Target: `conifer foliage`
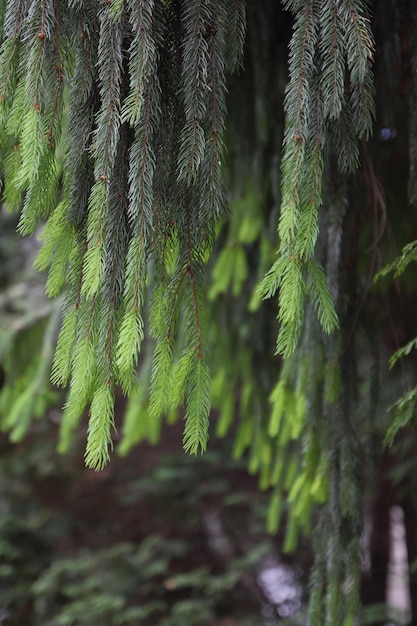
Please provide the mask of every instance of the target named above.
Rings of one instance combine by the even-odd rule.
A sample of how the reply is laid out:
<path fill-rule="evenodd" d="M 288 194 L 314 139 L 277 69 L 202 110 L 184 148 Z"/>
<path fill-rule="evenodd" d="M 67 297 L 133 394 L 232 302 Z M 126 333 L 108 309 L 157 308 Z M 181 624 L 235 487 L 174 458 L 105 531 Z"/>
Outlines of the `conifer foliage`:
<path fill-rule="evenodd" d="M 246 14 L 241 0 L 186 0 L 182 2 L 139 0 L 104 2 L 29 1 L 4 2 L 3 39 L 0 64 L 2 145 L 5 180 L 4 198 L 9 209 L 22 206 L 19 231 L 32 234 L 43 221 L 43 246 L 35 265 L 41 270 L 48 269 L 47 294 L 56 297 L 65 285 L 65 312 L 52 370 L 53 383 L 70 387 L 63 418 L 67 439 L 86 407 L 90 405 L 86 464 L 101 469 L 108 459 L 116 384 L 131 392 L 144 333 L 144 306 L 150 274 L 153 294 L 150 326 L 155 345 L 151 381 L 150 413 L 157 419 L 166 408 L 173 387 L 179 402 L 186 400 L 184 447 L 194 453 L 206 446 L 210 400 L 202 271 L 213 245 L 215 225 L 225 214 L 225 200 L 221 174 L 225 122 L 226 70 L 233 71 L 242 59 Z M 173 368 L 180 310 L 184 323 L 179 355 Z M 62 182 L 58 155 L 64 151 Z M 62 115 L 68 102 L 68 116 Z"/>
<path fill-rule="evenodd" d="M 370 136 L 374 116 L 373 81 L 371 63 L 373 56 L 373 40 L 364 3 L 358 2 L 288 2 L 284 5 L 295 14 L 295 23 L 291 43 L 289 65 L 290 75 L 284 104 L 286 117 L 282 164 L 282 199 L 279 232 L 280 243 L 279 258 L 267 275 L 262 286 L 265 295 L 271 295 L 279 289 L 279 315 L 280 327 L 276 351 L 288 357 L 297 346 L 303 324 L 305 296 L 308 292 L 315 307 L 323 329 L 329 333 L 337 328 L 338 323 L 322 272 L 312 259 L 318 232 L 318 211 L 322 201 L 322 184 L 325 156 L 329 148 L 338 153 L 338 165 L 341 171 L 353 171 L 358 165 L 359 141 Z"/>
<path fill-rule="evenodd" d="M 184 406 L 184 448 L 193 454 L 206 449 L 211 403 L 218 409 L 217 434 L 224 437 L 238 414 L 233 455 L 249 454 L 249 471 L 259 473 L 261 487 L 273 489 L 267 524 L 273 532 L 286 512 L 285 550 L 295 548 L 299 531 L 310 532 L 314 510 L 320 510 L 314 536 L 316 559 L 311 578 L 310 626 L 353 624 L 358 614 L 365 470 L 371 456 L 380 387 L 380 347 L 370 294 L 373 277 L 401 276 L 417 258 L 415 242 L 406 241 L 400 257 L 380 249 L 388 209 L 374 163 L 383 149 L 373 130 L 377 123 L 388 134 L 397 122 L 393 94 L 400 91 L 398 71 L 408 53 L 406 86 L 410 95 L 408 195 L 411 204 L 417 203 L 417 18 L 415 6 L 406 0 L 266 0 L 262 3 L 239 0 L 3 0 L 1 6 L 0 95 L 0 152 L 5 207 L 20 211 L 19 231 L 23 234 L 39 232 L 43 244 L 35 265 L 47 273 L 46 292 L 52 298 L 62 293 L 63 316 L 51 370 L 52 383 L 69 389 L 62 416 L 60 449 L 65 452 L 82 415 L 89 410 L 86 464 L 99 470 L 109 461 L 116 390 L 130 397 L 124 423 L 123 454 L 144 436 L 157 442 L 161 415 L 172 417 Z M 396 405 L 397 415 L 385 438 L 389 444 L 416 413 L 417 391 L 411 388 Z M 416 350 L 413 338 L 391 358 L 391 365 Z M 409 49 L 399 53 L 398 37 L 405 22 Z M 211 263 L 211 287 L 207 286 L 207 262 Z M 19 413 L 19 393 L 12 414 Z M 276 296 L 277 306 L 264 301 Z"/>

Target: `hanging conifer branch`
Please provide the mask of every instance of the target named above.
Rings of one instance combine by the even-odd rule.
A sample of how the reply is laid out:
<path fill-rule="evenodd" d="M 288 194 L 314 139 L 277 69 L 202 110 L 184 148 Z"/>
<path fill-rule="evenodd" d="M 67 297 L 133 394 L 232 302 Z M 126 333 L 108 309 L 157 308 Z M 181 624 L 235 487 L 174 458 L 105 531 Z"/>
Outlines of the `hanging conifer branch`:
<path fill-rule="evenodd" d="M 225 39 L 227 48 L 226 51 L 226 59 L 228 71 L 232 72 L 242 66 L 243 62 L 244 45 L 246 30 L 246 8 L 244 0 L 233 0 L 230 2 L 226 3 L 226 28 Z"/>
<path fill-rule="evenodd" d="M 50 147 L 52 147 L 52 143 L 56 140 L 56 130 L 60 128 L 60 124 L 59 115 L 63 113 L 59 103 L 63 103 L 62 95 L 63 85 L 63 72 L 61 56 L 62 52 L 61 39 L 60 7 L 59 2 L 57 2 L 55 6 L 55 19 L 56 23 L 55 34 L 56 66 L 55 64 L 56 79 L 55 96 L 53 104 L 51 118 L 46 136 L 49 141 Z"/>
<path fill-rule="evenodd" d="M 72 391 L 66 413 L 79 414 L 102 386 L 120 384 L 127 393 L 133 389 L 135 369 L 144 332 L 142 313 L 151 266 L 153 314 L 152 333 L 157 345 L 153 379 L 163 395 L 172 385 L 173 356 L 181 311 L 186 320 L 184 356 L 194 349 L 197 360 L 204 360 L 202 266 L 213 245 L 216 222 L 224 216 L 226 202 L 221 176 L 225 122 L 226 67 L 236 68 L 242 61 L 246 15 L 243 0 L 186 0 L 176 3 L 156 3 L 152 0 L 72 3 L 45 0 L 30 9 L 14 1 L 5 18 L 5 36 L 0 63 L 5 105 L 10 111 L 7 124 L 8 160 L 6 194 L 16 205 L 22 192 L 26 191 L 21 223 L 23 232 L 32 232 L 43 216 L 50 216 L 43 233 L 44 246 L 36 262 L 39 269 L 49 268 L 47 291 L 54 296 L 63 288 L 68 264 L 72 265 L 66 288 L 66 313 L 55 364 L 54 380 L 66 383 L 70 369 L 78 388 L 76 371 L 85 359 L 89 373 L 77 400 Z M 286 120 L 282 166 L 282 203 L 279 227 L 280 257 L 265 279 L 262 292 L 268 296 L 279 290 L 279 322 L 278 352 L 288 355 L 293 353 L 302 329 L 305 299 L 309 296 L 327 333 L 338 325 L 323 273 L 312 259 L 317 237 L 326 144 L 346 127 L 352 146 L 369 132 L 372 115 L 372 39 L 364 4 L 350 0 L 341 3 L 308 1 L 284 3 L 296 15 L 290 57 L 290 79 L 285 100 Z M 62 133 L 63 77 L 70 81 L 68 134 L 61 202 L 55 207 L 58 188 L 56 150 Z M 183 366 L 181 387 L 190 391 L 196 386 L 188 382 L 191 368 Z M 70 22 L 75 28 L 74 36 L 62 36 Z M 165 410 L 164 402 L 156 402 L 155 416 Z M 15 136 L 19 138 L 16 151 L 9 150 Z M 206 411 L 206 402 L 196 402 Z M 63 363 L 68 356 L 72 368 Z"/>
<path fill-rule="evenodd" d="M 44 103 L 43 141 L 45 145 L 40 161 L 36 177 L 26 193 L 18 229 L 23 233 L 33 233 L 41 219 L 48 216 L 56 206 L 59 186 L 58 173 L 58 165 L 55 153 L 61 138 L 62 117 L 64 108 L 63 79 L 63 71 L 62 54 L 65 47 L 61 41 L 61 19 L 59 6 L 56 2 L 54 20 L 54 31 L 49 38 L 45 37 L 42 42 L 45 47 L 45 56 L 48 60 L 43 63 L 42 72 L 42 85 L 51 94 Z M 38 36 L 43 33 L 42 29 Z"/>
<path fill-rule="evenodd" d="M 204 130 L 202 125 L 207 103 L 207 97 L 209 92 L 208 77 L 208 58 L 207 31 L 210 21 L 209 3 L 204 0 L 185 0 L 183 9 L 184 41 L 182 76 L 183 81 L 184 109 L 186 122 L 182 130 L 180 141 L 180 149 L 178 159 L 178 178 L 189 184 L 194 181 L 202 160 L 205 146 Z"/>
<path fill-rule="evenodd" d="M 324 118 L 337 119 L 344 107 L 345 75 L 345 61 L 342 33 L 341 13 L 337 3 L 329 0 L 323 3 L 320 13 L 320 28 L 321 32 L 320 45 L 320 53 L 323 59 L 323 66 L 321 76 L 321 89 L 325 96 L 323 100 L 324 108 Z"/>
<path fill-rule="evenodd" d="M 153 286 L 152 334 L 156 341 L 152 388 L 157 390 L 152 412 L 155 416 L 168 409 L 166 401 L 177 375 L 182 378 L 181 388 L 192 409 L 187 412 L 185 444 L 192 452 L 205 447 L 209 402 L 207 365 L 204 360 L 204 294 L 200 272 L 214 241 L 215 222 L 224 216 L 226 202 L 221 177 L 226 108 L 226 30 L 229 35 L 230 65 L 237 66 L 242 59 L 245 12 L 241 0 L 231 6 L 224 0 L 156 4 L 154 0 L 70 3 L 46 0 L 30 7 L 14 2 L 7 10 L 0 66 L 7 149 L 5 197 L 15 207 L 25 193 L 20 229 L 32 233 L 44 216 L 48 218 L 41 235 L 43 245 L 36 262 L 38 269 L 48 270 L 47 293 L 53 297 L 65 286 L 65 312 L 53 367 L 53 381 L 71 386 L 63 415 L 61 450 L 68 446 L 70 434 L 91 401 L 86 462 L 99 469 L 106 460 L 113 417 L 111 406 L 116 383 L 128 394 L 135 388 L 135 370 L 144 333 L 143 311 L 151 266 Z M 62 187 L 58 180 L 57 153 L 63 130 L 64 82 L 69 82 L 68 139 L 65 152 Z M 184 316 L 186 367 L 178 367 L 173 360 L 180 315 Z M 193 377 L 194 364 L 199 376 Z"/>
<path fill-rule="evenodd" d="M 284 261 L 273 265 L 260 287 L 263 296 L 267 297 L 279 290 L 278 316 L 280 327 L 277 343 L 277 352 L 287 357 L 296 349 L 303 324 L 305 298 L 309 291 L 307 287 L 311 281 L 316 297 L 320 297 L 320 319 L 326 332 L 331 332 L 338 327 L 337 316 L 323 280 L 317 293 L 317 274 L 309 261 L 313 253 L 318 230 L 318 210 L 322 201 L 323 154 L 329 138 L 347 127 L 348 139 L 337 143 L 354 144 L 370 135 L 374 112 L 373 85 L 371 66 L 373 55 L 373 40 L 363 3 L 347 0 L 341 3 L 325 3 L 321 6 L 312 0 L 307 3 L 286 2 L 286 7 L 295 12 L 295 22 L 290 51 L 290 77 L 284 105 L 286 116 L 282 170 L 282 200 L 279 226 L 280 248 L 278 253 Z M 357 165 L 358 147 L 354 147 L 338 157 L 341 170 L 350 170 Z M 350 105 L 346 105 L 345 86 L 349 76 L 350 82 Z"/>
<path fill-rule="evenodd" d="M 156 47 L 152 32 L 153 26 L 153 21 L 154 1 L 150 0 L 136 2 L 130 1 L 128 4 L 132 27 L 134 34 L 131 45 L 130 52 L 130 63 L 129 72 L 131 79 L 131 90 L 123 105 L 122 118 L 123 121 L 128 121 L 132 126 L 136 126 L 139 120 L 144 99 L 145 88 L 151 75 L 156 73 Z"/>
<path fill-rule="evenodd" d="M 0 71 L 0 79 L 1 83 L 0 98 L 1 109 L 2 113 L 11 105 L 10 98 L 15 88 L 16 74 L 19 55 L 20 41 L 20 35 L 22 23 L 24 4 L 24 0 L 18 0 L 7 4 L 3 27 L 3 40 L 0 55 L 1 60 Z M 5 120 L 2 116 L 2 126 Z"/>
<path fill-rule="evenodd" d="M 208 54 L 209 59 L 207 70 L 210 89 L 205 117 L 205 123 L 207 140 L 203 159 L 201 177 L 202 184 L 201 197 L 201 209 L 208 212 L 208 220 L 224 216 L 225 201 L 221 170 L 223 155 L 223 140 L 226 110 L 225 98 L 226 92 L 225 67 L 225 41 L 224 24 L 227 18 L 223 5 L 219 3 L 212 15 L 212 20 L 207 28 Z"/>
<path fill-rule="evenodd" d="M 297 12 L 290 54 L 290 80 L 287 90 L 285 103 L 286 115 L 286 124 L 282 165 L 282 198 L 279 234 L 281 243 L 280 254 L 284 260 L 282 269 L 276 266 L 283 273 L 279 278 L 276 271 L 268 273 L 261 287 L 263 295 L 275 292 L 279 288 L 279 313 L 280 329 L 277 342 L 277 351 L 288 356 L 295 350 L 302 329 L 305 294 L 305 277 L 303 268 L 305 255 L 301 241 L 309 242 L 308 248 L 314 247 L 317 227 L 314 215 L 317 211 L 321 198 L 315 191 L 320 188 L 321 171 L 316 168 L 321 159 L 314 158 L 316 140 L 310 141 L 309 111 L 317 109 L 320 92 L 314 88 L 314 81 L 316 50 L 318 38 L 318 6 L 313 0 Z M 299 226 L 303 216 L 307 218 L 304 222 L 303 229 Z M 296 9 L 292 3 L 288 3 L 288 8 Z M 320 135 L 317 128 L 316 137 Z"/>
<path fill-rule="evenodd" d="M 370 24 L 370 20 L 366 13 L 366 6 L 364 2 L 352 0 L 348 2 L 348 10 L 344 14 L 344 23 L 346 35 L 346 54 L 348 68 L 350 72 L 351 90 L 352 120 L 355 132 L 359 139 L 368 139 L 372 130 L 372 124 L 375 114 L 373 79 L 371 65 L 373 61 L 374 44 Z"/>
<path fill-rule="evenodd" d="M 160 87 L 157 72 L 155 43 L 152 35 L 153 17 L 153 2 L 139 3 L 136 14 L 134 3 L 130 3 L 135 33 L 132 48 L 136 39 L 140 42 L 131 60 L 131 91 L 124 104 L 122 118 L 135 126 L 134 140 L 130 150 L 129 193 L 129 202 L 127 210 L 132 236 L 127 253 L 126 266 L 126 278 L 124 288 L 123 316 L 118 341 L 116 362 L 119 370 L 119 383 L 127 392 L 132 389 L 135 368 L 144 334 L 143 328 L 142 311 L 147 280 L 147 267 L 148 241 L 154 218 L 153 214 L 154 192 L 153 180 L 156 163 L 154 148 L 156 130 L 161 112 L 160 107 Z"/>
<path fill-rule="evenodd" d="M 104 376 L 104 382 L 109 386 L 114 384 L 116 359 L 115 344 L 119 330 L 121 303 L 125 271 L 125 261 L 128 236 L 127 210 L 128 206 L 128 141 L 125 128 L 120 137 L 113 175 L 116 182 L 109 185 L 109 204 L 108 208 L 105 249 L 105 264 L 102 294 L 103 299 L 111 304 L 101 317 L 100 324 L 100 337 L 98 359 L 103 363 L 102 367 Z"/>
<path fill-rule="evenodd" d="M 94 184 L 90 192 L 88 212 L 87 231 L 88 248 L 85 258 L 85 266 L 83 276 L 83 291 L 90 297 L 95 295 L 101 286 L 104 267 L 104 249 L 106 213 L 108 205 L 109 187 L 115 161 L 121 121 L 121 104 L 122 46 L 122 27 L 120 23 L 114 23 L 107 8 L 103 7 L 99 15 L 100 33 L 98 52 L 99 74 L 99 84 L 101 104 L 100 110 L 97 116 L 96 127 L 91 148 L 95 164 L 94 171 Z"/>

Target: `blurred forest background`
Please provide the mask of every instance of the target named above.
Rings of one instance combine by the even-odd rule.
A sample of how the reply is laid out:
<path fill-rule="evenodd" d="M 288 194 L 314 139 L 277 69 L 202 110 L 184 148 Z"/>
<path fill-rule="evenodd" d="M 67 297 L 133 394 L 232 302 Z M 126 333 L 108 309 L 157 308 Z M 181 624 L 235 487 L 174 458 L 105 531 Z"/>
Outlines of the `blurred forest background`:
<path fill-rule="evenodd" d="M 209 444 L 206 454 L 192 458 L 182 451 L 183 406 L 175 407 L 162 420 L 150 419 L 148 411 L 153 342 L 146 335 L 139 364 L 137 392 L 128 400 L 116 389 L 114 445 L 110 463 L 99 473 L 83 466 L 88 415 L 61 428 L 66 392 L 50 384 L 50 373 L 61 321 L 62 297 L 47 299 L 44 289 L 46 274 L 33 269 L 44 221 L 42 215 L 30 240 L 17 235 L 18 215 L 0 208 L 0 348 L 1 364 L 0 423 L 0 624 L 22 626 L 198 626 L 303 626 L 308 623 L 309 600 L 328 585 L 327 612 L 340 615 L 331 598 L 349 597 L 355 581 L 356 554 L 363 556 L 356 577 L 360 582 L 361 609 L 356 606 L 354 591 L 348 613 L 359 612 L 356 621 L 322 621 L 328 626 L 359 624 L 417 624 L 416 392 L 416 281 L 415 262 L 417 183 L 417 14 L 412 0 L 387 0 L 353 5 L 372 5 L 375 99 L 371 133 L 347 137 L 355 167 L 340 167 L 343 124 L 328 130 L 332 154 L 326 156 L 320 228 L 315 257 L 326 270 L 342 326 L 337 340 L 324 339 L 312 305 L 306 305 L 305 328 L 295 358 L 285 362 L 274 354 L 277 332 L 276 301 L 263 301 L 257 286 L 274 261 L 281 200 L 281 160 L 285 126 L 284 99 L 288 76 L 288 49 L 295 19 L 277 0 L 247 1 L 247 27 L 243 67 L 228 80 L 227 109 L 223 171 L 230 210 L 216 229 L 216 245 L 204 276 L 208 323 L 208 361 L 212 372 Z M 393 545 L 401 552 L 400 603 L 393 591 Z M 17 148 L 9 155 L 8 137 L 2 148 L 2 168 L 9 173 Z M 392 272 L 374 282 L 376 275 L 409 245 Z M 392 354 L 405 344 L 404 358 L 388 364 Z M 57 147 L 59 167 L 63 166 L 62 144 Z M 165 2 L 164 9 L 181 3 Z M 6 184 L 5 203 L 11 198 Z M 173 217 L 165 227 L 176 226 Z"/>

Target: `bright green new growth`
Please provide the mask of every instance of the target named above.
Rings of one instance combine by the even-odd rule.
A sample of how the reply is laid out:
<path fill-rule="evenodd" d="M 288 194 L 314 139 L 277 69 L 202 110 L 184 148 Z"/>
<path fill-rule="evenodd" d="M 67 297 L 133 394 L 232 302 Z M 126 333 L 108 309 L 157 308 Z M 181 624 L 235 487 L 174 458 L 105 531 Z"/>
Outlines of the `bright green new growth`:
<path fill-rule="evenodd" d="M 326 157 L 331 150 L 338 154 L 338 165 L 341 171 L 353 171 L 358 165 L 357 157 L 359 140 L 370 136 L 374 114 L 372 70 L 373 41 L 365 9 L 365 3 L 352 1 L 342 2 L 310 0 L 304 3 L 287 1 L 284 5 L 296 15 L 290 49 L 289 69 L 290 74 L 284 107 L 286 116 L 281 178 L 282 184 L 281 212 L 278 230 L 280 240 L 279 259 L 267 274 L 261 286 L 262 295 L 267 298 L 280 289 L 278 318 L 280 326 L 277 342 L 277 352 L 285 356 L 293 354 L 298 344 L 303 325 L 305 297 L 312 299 L 324 331 L 329 334 L 338 327 L 338 320 L 326 283 L 325 277 L 316 263 L 311 262 L 318 234 L 318 211 L 322 202 L 322 182 Z M 353 156 L 342 148 L 348 142 L 353 144 Z M 350 137 L 340 137 L 341 127 Z"/>
<path fill-rule="evenodd" d="M 22 0 L 6 2 L 0 63 L 0 110 L 5 181 L 4 200 L 11 210 L 22 206 L 19 231 L 32 234 L 46 218 L 40 238 L 44 242 L 35 264 L 39 270 L 49 270 L 46 287 L 48 296 L 57 296 L 65 286 L 64 316 L 52 369 L 52 382 L 70 388 L 63 414 L 60 449 L 68 449 L 73 431 L 86 407 L 90 405 L 86 464 L 99 470 L 108 460 L 115 388 L 119 386 L 129 395 L 138 386 L 135 373 L 144 335 L 144 309 L 150 284 L 152 305 L 150 332 L 155 342 L 150 391 L 150 413 L 153 419 L 186 401 L 184 447 L 193 453 L 206 448 L 210 402 L 210 380 L 206 359 L 207 327 L 202 271 L 213 245 L 215 224 L 225 216 L 225 203 L 221 173 L 225 121 L 226 67 L 232 72 L 242 61 L 246 14 L 242 0 L 186 0 L 176 3 L 153 0 L 131 0 L 108 3 L 44 1 L 30 5 Z M 59 159 L 64 150 L 62 182 Z M 177 343 L 183 354 L 178 360 Z M 62 116 L 68 102 L 68 117 Z"/>

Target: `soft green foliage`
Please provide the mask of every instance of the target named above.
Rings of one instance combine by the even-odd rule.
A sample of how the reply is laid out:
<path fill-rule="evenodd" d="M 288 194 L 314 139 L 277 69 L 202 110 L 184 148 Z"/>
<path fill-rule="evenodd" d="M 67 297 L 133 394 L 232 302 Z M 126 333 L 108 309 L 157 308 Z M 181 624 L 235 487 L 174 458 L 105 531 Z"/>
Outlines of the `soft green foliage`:
<path fill-rule="evenodd" d="M 22 233 L 33 233 L 42 219 L 48 218 L 41 237 L 45 243 L 35 263 L 40 270 L 48 269 L 47 294 L 54 297 L 66 286 L 65 314 L 53 368 L 52 381 L 64 385 L 70 380 L 70 390 L 64 413 L 63 432 L 71 432 L 88 403 L 92 404 L 86 460 L 91 467 L 101 468 L 108 454 L 112 410 L 109 401 L 116 383 L 130 394 L 136 385 L 134 374 L 144 334 L 143 309 L 147 294 L 150 266 L 154 307 L 161 311 L 157 333 L 150 412 L 158 419 L 168 408 L 169 388 L 184 388 L 188 409 L 186 415 L 185 446 L 193 452 L 206 447 L 210 403 L 205 334 L 204 297 L 200 274 L 212 244 L 215 223 L 224 216 L 225 201 L 221 173 L 226 107 L 225 67 L 234 68 L 242 62 L 245 14 L 242 2 L 184 0 L 178 7 L 169 3 L 142 0 L 133 2 L 96 3 L 40 3 L 35 10 L 11 1 L 6 8 L 3 45 L 0 58 L 1 114 L 6 123 L 2 136 L 6 181 L 4 198 L 10 209 L 17 208 L 25 191 L 19 228 Z M 177 368 L 163 346 L 173 349 L 178 340 L 175 326 L 179 306 L 185 319 L 184 341 L 187 355 L 194 351 L 196 361 L 187 368 Z M 63 182 L 59 186 L 58 156 L 64 145 Z M 168 277 L 166 267 L 174 240 L 178 246 Z M 62 115 L 64 99 L 69 103 L 67 125 Z M 69 439 L 65 433 L 62 446 L 67 447 Z"/>
<path fill-rule="evenodd" d="M 390 57 L 393 41 L 403 35 L 387 16 L 400 4 L 345 0 L 265 0 L 261 7 L 243 0 L 153 0 L 42 2 L 32 6 L 18 0 L 6 1 L 0 62 L 0 153 L 4 182 L 3 201 L 9 210 L 21 209 L 19 228 L 23 234 L 42 228 L 37 268 L 48 273 L 46 290 L 49 297 L 63 293 L 63 318 L 52 366 L 52 382 L 69 389 L 63 410 L 59 450 L 68 451 L 83 414 L 89 409 L 86 462 L 98 470 L 109 460 L 114 427 L 113 402 L 120 390 L 129 396 L 118 449 L 122 455 L 143 439 L 157 443 L 163 415 L 170 421 L 184 416 L 183 448 L 194 454 L 206 450 L 211 404 L 217 413 L 216 435 L 234 434 L 233 457 L 247 457 L 249 470 L 259 475 L 260 488 L 273 490 L 267 523 L 272 532 L 286 522 L 285 550 L 295 549 L 300 533 L 309 533 L 318 514 L 320 522 L 314 533 L 316 559 L 312 574 L 310 624 L 352 624 L 358 611 L 360 547 L 358 539 L 363 531 L 364 483 L 374 458 L 375 420 L 380 396 L 381 356 L 396 347 L 385 302 L 371 286 L 375 272 L 405 281 L 416 258 L 416 244 L 402 241 L 411 222 L 407 213 L 403 224 L 386 218 L 410 208 L 389 175 L 391 148 L 373 130 L 374 121 L 398 131 L 400 143 L 410 134 L 410 201 L 416 203 L 416 72 L 407 83 L 411 99 L 409 128 L 379 94 L 392 88 L 402 101 L 395 60 Z M 4 424 L 17 439 L 28 429 L 39 376 L 28 386 L 29 376 L 1 392 L 13 408 Z M 390 444 L 415 415 L 416 395 L 412 388 L 396 403 L 397 417 L 386 434 Z M 379 268 L 396 254 L 385 249 L 384 226 L 389 223 L 404 252 L 383 270 Z M 412 49 L 401 53 L 408 71 L 416 68 L 416 19 L 405 32 Z M 405 347 L 397 349 L 391 363 L 414 352 L 415 342 L 406 330 Z M 192 607 L 184 603 L 182 620 L 193 620 Z M 245 70 L 235 79 L 227 73 L 245 65 Z M 404 15 L 415 17 L 415 9 L 403 4 Z M 7 367 L 15 366 L 9 349 L 5 350 Z M 391 191 L 384 195 L 383 174 Z M 374 32 L 379 48 L 374 60 Z"/>
<path fill-rule="evenodd" d="M 364 2 L 317 2 L 310 0 L 302 6 L 295 2 L 284 3 L 295 13 L 294 33 L 291 40 L 289 66 L 290 74 L 285 103 L 286 120 L 282 164 L 282 203 L 278 230 L 280 239 L 279 263 L 275 263 L 263 281 L 262 291 L 265 296 L 270 296 L 280 289 L 278 318 L 281 324 L 277 342 L 277 352 L 287 357 L 295 351 L 302 331 L 306 285 L 311 281 L 311 296 L 318 309 L 318 316 L 325 332 L 330 333 L 339 326 L 325 280 L 321 279 L 316 265 L 309 262 L 313 254 L 318 232 L 318 210 L 322 202 L 322 187 L 324 160 L 329 148 L 338 150 L 331 137 L 348 113 L 353 113 L 349 130 L 355 143 L 370 134 L 374 115 L 372 65 L 373 42 Z M 339 166 L 342 171 L 356 169 L 357 160 L 339 151 Z M 347 101 L 346 84 L 350 85 L 350 102 Z"/>

